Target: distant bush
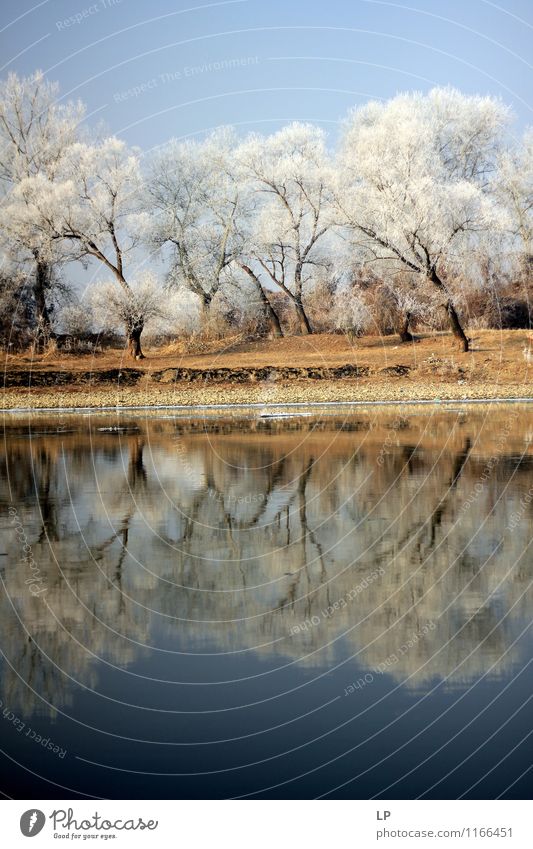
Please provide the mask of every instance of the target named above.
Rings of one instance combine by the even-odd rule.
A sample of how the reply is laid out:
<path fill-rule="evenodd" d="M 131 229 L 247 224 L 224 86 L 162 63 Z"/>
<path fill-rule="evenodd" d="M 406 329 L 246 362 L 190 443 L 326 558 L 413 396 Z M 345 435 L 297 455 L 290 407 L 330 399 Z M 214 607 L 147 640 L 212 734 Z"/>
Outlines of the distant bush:
<path fill-rule="evenodd" d="M 503 284 L 497 291 L 476 290 L 463 296 L 464 310 L 468 318 L 468 323 L 472 326 L 488 329 L 528 329 L 533 327 L 533 288 L 517 285 L 513 283 Z"/>
<path fill-rule="evenodd" d="M 504 329 L 529 329 L 532 325 L 531 304 L 523 299 L 518 299 L 510 297 L 506 297 L 498 304 L 498 308 L 494 310 L 496 314 L 493 322 L 494 326 Z"/>

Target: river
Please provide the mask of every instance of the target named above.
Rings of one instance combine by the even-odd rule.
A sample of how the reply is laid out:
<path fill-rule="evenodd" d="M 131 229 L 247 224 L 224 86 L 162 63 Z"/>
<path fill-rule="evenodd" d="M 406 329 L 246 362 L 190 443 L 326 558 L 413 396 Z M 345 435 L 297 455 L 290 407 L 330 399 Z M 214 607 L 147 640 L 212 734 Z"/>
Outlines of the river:
<path fill-rule="evenodd" d="M 16 798 L 440 798 L 525 798 L 531 794 L 532 602 L 533 406 L 452 407 L 373 408 L 286 417 L 237 414 L 195 418 L 154 412 L 6 415 L 0 461 L 1 528 L 0 729 L 5 793 Z"/>

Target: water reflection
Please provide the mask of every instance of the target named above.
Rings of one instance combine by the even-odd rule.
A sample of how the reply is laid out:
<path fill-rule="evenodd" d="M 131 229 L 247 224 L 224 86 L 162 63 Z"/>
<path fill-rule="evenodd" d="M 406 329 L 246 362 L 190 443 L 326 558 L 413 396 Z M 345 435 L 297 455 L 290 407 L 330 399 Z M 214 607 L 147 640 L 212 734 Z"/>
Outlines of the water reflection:
<path fill-rule="evenodd" d="M 379 675 L 412 699 L 439 684 L 451 694 L 481 680 L 504 681 L 524 665 L 528 647 L 520 637 L 530 622 L 532 598 L 530 556 L 533 460 L 526 432 L 529 409 L 519 414 L 451 411 L 437 415 L 362 414 L 358 417 L 282 420 L 187 421 L 176 419 L 70 418 L 60 433 L 52 416 L 8 421 L 1 460 L 3 529 L 1 646 L 7 660 L 0 697 L 17 715 L 56 718 L 74 707 L 84 720 L 83 694 L 95 692 L 121 702 L 124 670 L 141 677 L 128 682 L 128 702 L 155 711 L 182 707 L 160 682 L 196 683 L 185 706 L 194 713 L 269 699 L 328 672 L 335 681 L 327 695 L 342 696 L 349 684 Z M 44 591 L 30 593 L 28 562 L 21 561 L 21 538 L 14 533 L 7 510 L 15 507 Z M 145 716 L 128 721 L 134 738 L 153 739 L 144 726 Z M 102 725 L 117 734 L 123 720 L 110 709 Z"/>

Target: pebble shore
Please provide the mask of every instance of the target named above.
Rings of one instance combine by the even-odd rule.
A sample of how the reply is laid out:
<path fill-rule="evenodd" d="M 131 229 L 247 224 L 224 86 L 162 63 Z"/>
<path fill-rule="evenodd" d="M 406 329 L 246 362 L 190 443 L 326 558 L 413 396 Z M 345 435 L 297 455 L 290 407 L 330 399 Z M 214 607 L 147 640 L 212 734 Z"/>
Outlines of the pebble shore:
<path fill-rule="evenodd" d="M 533 399 L 533 388 L 523 383 L 508 384 L 472 383 L 467 384 L 411 382 L 399 379 L 394 381 L 319 381 L 291 382 L 274 386 L 270 385 L 185 385 L 132 387 L 116 388 L 108 386 L 97 386 L 88 391 L 81 389 L 62 390 L 38 389 L 7 389 L 2 392 L 1 405 L 4 411 L 15 410 L 118 407 L 123 408 L 146 406 L 184 406 L 192 408 L 210 405 L 261 405 L 266 407 L 290 403 L 305 404 L 360 402 L 388 402 L 433 401 L 499 399 Z"/>

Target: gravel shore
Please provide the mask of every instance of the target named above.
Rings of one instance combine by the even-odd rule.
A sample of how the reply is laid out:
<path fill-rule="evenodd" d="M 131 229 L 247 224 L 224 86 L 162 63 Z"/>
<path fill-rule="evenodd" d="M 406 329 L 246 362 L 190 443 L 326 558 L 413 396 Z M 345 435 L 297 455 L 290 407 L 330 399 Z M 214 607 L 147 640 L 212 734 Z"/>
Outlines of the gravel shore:
<path fill-rule="evenodd" d="M 454 383 L 432 383 L 412 382 L 401 378 L 393 381 L 311 381 L 272 385 L 180 385 L 113 388 L 108 386 L 95 387 L 88 391 L 73 388 L 68 391 L 44 389 L 7 389 L 2 392 L 1 406 L 3 410 L 28 409 L 94 408 L 115 407 L 125 408 L 143 406 L 184 406 L 192 408 L 208 405 L 261 405 L 267 407 L 289 403 L 306 404 L 360 402 L 390 402 L 431 401 L 499 399 L 533 399 L 533 388 L 520 383 L 510 384 L 471 383 L 467 385 Z"/>

